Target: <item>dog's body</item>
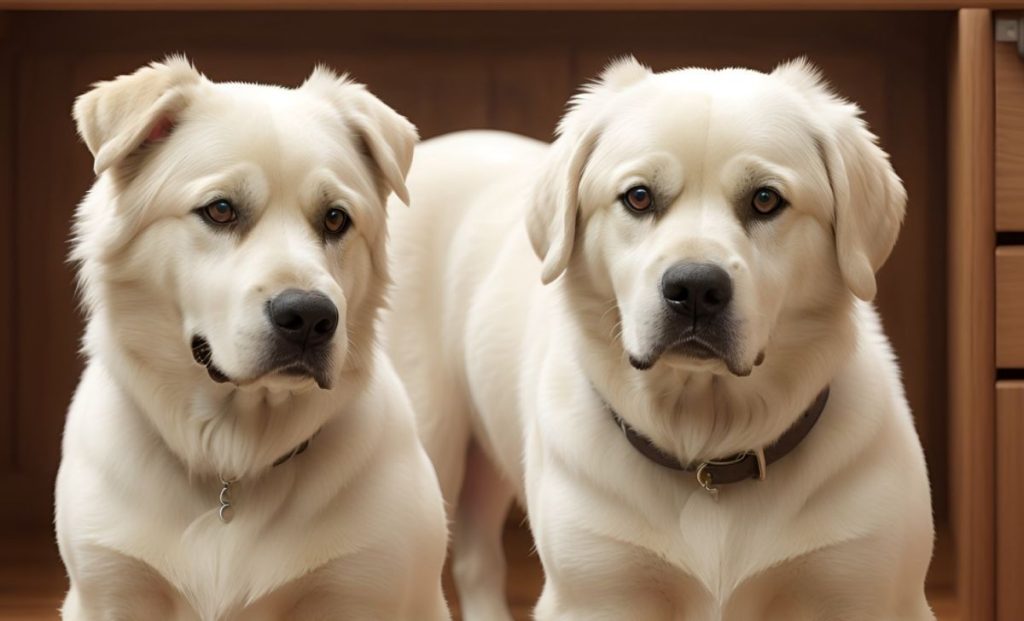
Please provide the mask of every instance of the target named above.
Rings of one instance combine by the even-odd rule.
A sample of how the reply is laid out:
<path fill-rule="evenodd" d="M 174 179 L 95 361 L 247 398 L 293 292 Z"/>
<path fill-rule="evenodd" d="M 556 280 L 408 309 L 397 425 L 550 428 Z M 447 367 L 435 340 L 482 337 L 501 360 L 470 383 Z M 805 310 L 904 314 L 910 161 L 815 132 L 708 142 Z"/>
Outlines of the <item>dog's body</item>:
<path fill-rule="evenodd" d="M 536 613 L 538 620 L 931 620 L 923 588 L 933 537 L 926 469 L 891 349 L 868 299 L 874 296 L 874 273 L 890 251 L 903 212 L 903 188 L 851 107 L 833 98 L 802 64 L 789 65 L 768 76 L 748 71 L 651 73 L 630 60 L 615 65 L 573 105 L 554 146 L 491 131 L 450 135 L 421 144 L 408 182 L 418 208 L 391 216 L 394 293 L 386 321 L 390 352 L 416 409 L 421 434 L 453 512 L 453 568 L 466 621 L 508 620 L 500 535 L 511 499 L 524 501 L 547 579 Z M 795 449 L 767 469 L 765 480 L 721 485 L 717 502 L 688 474 L 657 465 L 630 444 L 611 412 L 680 462 L 693 464 L 767 446 L 786 431 L 827 385 L 831 393 L 819 421 Z M 726 328 L 714 332 L 713 316 L 686 315 L 681 334 L 658 290 L 674 267 L 696 259 L 726 266 L 733 294 Z M 734 193 L 736 183 L 777 187 L 790 199 L 783 212 L 747 225 L 751 193 Z M 642 214 L 652 193 L 663 204 L 654 215 Z M 701 351 L 686 348 L 694 338 L 709 342 Z"/>
<path fill-rule="evenodd" d="M 89 317 L 85 343 L 89 362 L 69 412 L 56 491 L 58 542 L 72 583 L 62 613 L 69 620 L 128 619 L 222 620 L 331 619 L 438 621 L 449 618 L 439 583 L 446 537 L 443 507 L 433 470 L 417 439 L 411 407 L 393 368 L 375 344 L 374 325 L 387 280 L 384 203 L 392 190 L 406 200 L 404 181 L 416 135 L 412 126 L 361 88 L 320 69 L 299 89 L 211 83 L 178 58 L 98 86 L 79 100 L 74 113 L 101 175 L 78 211 L 74 257 L 81 265 L 82 288 Z"/>

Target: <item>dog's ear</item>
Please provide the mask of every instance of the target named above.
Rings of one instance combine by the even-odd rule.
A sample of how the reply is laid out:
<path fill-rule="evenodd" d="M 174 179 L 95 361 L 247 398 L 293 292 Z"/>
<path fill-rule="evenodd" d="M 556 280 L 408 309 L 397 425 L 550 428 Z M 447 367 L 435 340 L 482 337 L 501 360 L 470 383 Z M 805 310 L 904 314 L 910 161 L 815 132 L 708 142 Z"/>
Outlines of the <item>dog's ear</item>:
<path fill-rule="evenodd" d="M 586 164 L 597 143 L 600 133 L 600 113 L 610 96 L 640 81 L 651 74 L 650 70 L 630 55 L 612 62 L 595 81 L 587 85 L 570 100 L 568 108 L 558 127 L 557 136 L 535 186 L 527 218 L 527 229 L 532 248 L 542 262 L 542 283 L 548 284 L 560 276 L 568 265 L 573 249 L 579 204 L 579 187 Z"/>
<path fill-rule="evenodd" d="M 871 301 L 878 291 L 875 275 L 888 258 L 896 241 L 905 212 L 906 192 L 887 155 L 877 144 L 877 137 L 869 131 L 857 106 L 835 95 L 824 82 L 819 71 L 803 58 L 778 66 L 772 74 L 798 89 L 806 96 L 814 113 L 821 119 L 819 146 L 834 197 L 833 223 L 839 268 L 848 287 L 860 300 Z"/>
<path fill-rule="evenodd" d="M 96 83 L 91 90 L 79 97 L 74 104 L 73 113 L 79 133 L 94 157 L 94 170 L 97 175 L 124 162 L 145 144 L 158 142 L 168 136 L 173 129 L 178 116 L 188 103 L 191 87 L 204 79 L 183 56 L 172 56 L 161 62 L 155 62 L 129 75 L 123 75 L 113 80 Z"/>
<path fill-rule="evenodd" d="M 317 66 L 301 88 L 319 92 L 332 102 L 361 141 L 367 154 L 377 168 L 382 182 L 382 199 L 392 192 L 405 204 L 409 206 L 410 200 L 405 181 L 411 165 L 414 147 L 419 138 L 416 127 L 405 118 L 369 92 L 363 85 L 350 81 L 347 75 L 338 76 L 327 67 Z"/>

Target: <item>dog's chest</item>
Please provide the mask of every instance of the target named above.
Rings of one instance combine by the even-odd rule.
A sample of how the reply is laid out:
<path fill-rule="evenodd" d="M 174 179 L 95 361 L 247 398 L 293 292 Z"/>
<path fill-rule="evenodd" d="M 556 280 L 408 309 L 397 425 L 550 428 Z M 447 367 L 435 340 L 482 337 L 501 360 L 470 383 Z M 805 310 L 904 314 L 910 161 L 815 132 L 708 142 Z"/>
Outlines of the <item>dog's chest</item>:
<path fill-rule="evenodd" d="M 765 542 L 763 515 L 739 515 L 702 491 L 695 491 L 680 509 L 667 515 L 663 525 L 663 532 L 670 534 L 665 548 L 667 560 L 700 583 L 706 591 L 720 601 L 725 600 L 736 587 L 763 567 L 771 563 L 771 558 L 777 554 L 774 546 Z"/>
<path fill-rule="evenodd" d="M 694 491 L 686 501 L 666 508 L 656 532 L 650 532 L 644 546 L 657 553 L 687 579 L 670 581 L 679 588 L 681 600 L 704 600 L 708 610 L 722 611 L 740 606 L 761 588 L 760 584 L 775 580 L 779 574 L 790 574 L 820 551 L 850 540 L 858 531 L 823 515 L 820 510 L 799 504 L 785 492 L 778 493 L 771 503 L 772 495 L 747 494 L 744 498 L 739 490 L 724 489 L 718 502 L 701 490 Z M 749 481 L 748 486 L 762 484 Z"/>
<path fill-rule="evenodd" d="M 263 495 L 247 494 L 244 487 L 237 491 L 234 519 L 229 523 L 222 522 L 218 515 L 218 486 L 187 502 L 154 497 L 143 515 L 132 519 L 130 528 L 122 524 L 110 535 L 117 550 L 146 562 L 165 578 L 203 621 L 222 621 L 244 617 L 243 609 L 262 597 L 337 557 L 358 544 L 337 536 L 337 525 L 327 525 L 328 520 L 314 519 L 284 502 L 268 503 Z"/>

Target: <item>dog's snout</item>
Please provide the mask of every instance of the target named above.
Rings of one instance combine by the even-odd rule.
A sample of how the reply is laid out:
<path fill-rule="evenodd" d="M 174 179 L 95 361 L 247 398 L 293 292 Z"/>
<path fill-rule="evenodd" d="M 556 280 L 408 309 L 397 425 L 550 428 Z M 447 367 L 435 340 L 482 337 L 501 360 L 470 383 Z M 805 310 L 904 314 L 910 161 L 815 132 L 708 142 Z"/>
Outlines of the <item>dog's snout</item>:
<path fill-rule="evenodd" d="M 733 291 L 732 280 L 728 273 L 719 266 L 709 263 L 680 262 L 670 267 L 663 275 L 661 285 L 663 298 L 671 309 L 680 314 L 695 319 L 712 317 L 724 309 L 732 299 Z"/>
<path fill-rule="evenodd" d="M 290 342 L 302 346 L 319 345 L 331 339 L 337 328 L 339 314 L 336 306 L 327 296 L 319 292 L 290 289 L 280 293 L 269 302 L 267 310 L 272 323 L 278 334 Z"/>

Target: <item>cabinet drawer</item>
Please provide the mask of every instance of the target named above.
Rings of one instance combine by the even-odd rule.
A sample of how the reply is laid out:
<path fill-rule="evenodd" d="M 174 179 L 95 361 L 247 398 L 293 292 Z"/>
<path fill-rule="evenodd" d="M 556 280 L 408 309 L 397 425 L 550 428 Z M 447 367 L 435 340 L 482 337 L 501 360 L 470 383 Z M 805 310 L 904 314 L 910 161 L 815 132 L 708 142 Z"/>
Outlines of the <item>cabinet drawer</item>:
<path fill-rule="evenodd" d="M 995 218 L 997 231 L 1024 231 L 1024 61 L 1017 53 L 1016 44 L 1002 43 L 995 45 L 995 170 Z"/>
<path fill-rule="evenodd" d="M 1024 564 L 1024 472 L 1024 380 L 997 382 L 996 440 L 997 528 L 996 560 L 997 578 L 997 621 L 1009 621 L 1020 618 L 1020 614 L 1024 609 L 1024 589 L 1021 589 L 1020 572 Z"/>
<path fill-rule="evenodd" d="M 999 368 L 1024 368 L 1024 246 L 1001 246 L 996 251 L 996 362 Z"/>

